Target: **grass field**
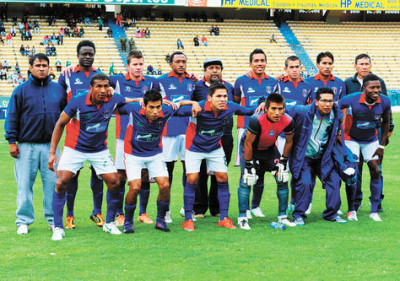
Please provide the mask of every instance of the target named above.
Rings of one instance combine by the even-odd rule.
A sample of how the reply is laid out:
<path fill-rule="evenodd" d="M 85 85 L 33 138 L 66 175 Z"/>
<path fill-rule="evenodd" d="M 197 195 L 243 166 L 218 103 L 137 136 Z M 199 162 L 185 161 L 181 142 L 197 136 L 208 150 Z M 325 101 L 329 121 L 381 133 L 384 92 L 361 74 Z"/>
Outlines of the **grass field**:
<path fill-rule="evenodd" d="M 323 221 L 321 216 L 325 203 L 325 195 L 319 183 L 315 190 L 312 213 L 306 221 L 307 225 L 281 231 L 270 228 L 269 223 L 276 220 L 277 210 L 276 187 L 271 177 L 267 179 L 261 207 L 268 217 L 262 219 L 256 218 L 250 221 L 252 231 L 228 230 L 217 227 L 217 218 L 208 216 L 195 224 L 196 232 L 188 233 L 179 228 L 184 219 L 178 213 L 183 204 L 182 187 L 179 179 L 182 173 L 180 165 L 176 165 L 177 171 L 172 189 L 171 204 L 173 222 L 170 226 L 171 233 L 162 233 L 154 230 L 154 226 L 135 223 L 136 234 L 115 236 L 104 233 L 89 220 L 92 207 L 91 191 L 89 187 L 89 170 L 86 166 L 81 173 L 75 209 L 77 228 L 66 232 L 66 238 L 60 242 L 51 242 L 51 234 L 43 217 L 41 184 L 39 176 L 34 187 L 34 198 L 36 221 L 29 229 L 29 235 L 18 236 L 14 225 L 16 205 L 16 185 L 13 168 L 13 161 L 8 152 L 8 145 L 4 140 L 4 121 L 0 121 L 0 142 L 0 191 L 0 280 L 201 280 L 400 280 L 400 193 L 398 187 L 400 180 L 400 136 L 396 131 L 385 150 L 384 167 L 384 211 L 381 224 L 368 218 L 369 210 L 367 199 L 359 213 L 359 222 L 350 222 L 344 225 Z M 235 223 L 238 214 L 237 193 L 239 170 L 231 165 L 229 169 L 229 180 L 231 193 L 230 216 Z M 157 187 L 152 184 L 149 208 L 149 216 L 155 220 Z M 368 171 L 364 170 L 364 184 L 365 198 L 369 195 Z M 347 211 L 346 194 L 342 189 L 342 211 Z M 114 152 L 114 137 L 110 134 L 110 151 Z M 394 114 L 395 124 L 399 124 L 400 114 Z M 102 210 L 105 214 L 105 197 Z M 113 121 L 109 131 L 114 129 Z"/>

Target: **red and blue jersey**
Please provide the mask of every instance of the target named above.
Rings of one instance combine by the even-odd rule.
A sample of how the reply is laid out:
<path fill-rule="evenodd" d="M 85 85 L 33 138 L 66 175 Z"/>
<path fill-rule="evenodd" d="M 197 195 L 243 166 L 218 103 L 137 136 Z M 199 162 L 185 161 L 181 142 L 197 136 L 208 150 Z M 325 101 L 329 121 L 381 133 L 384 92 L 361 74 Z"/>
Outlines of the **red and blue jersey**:
<path fill-rule="evenodd" d="M 312 100 L 315 100 L 316 94 L 319 88 L 323 88 L 324 87 L 332 89 L 334 93 L 334 100 L 335 102 L 339 100 L 346 95 L 346 87 L 344 81 L 337 77 L 334 77 L 331 73 L 331 75 L 327 81 L 323 81 L 319 73 L 317 75 L 310 77 L 305 80 L 307 82 L 311 85 L 312 91 Z"/>
<path fill-rule="evenodd" d="M 291 102 L 295 101 L 303 105 L 309 104 L 311 101 L 311 97 L 312 89 L 310 84 L 306 82 L 305 82 L 301 77 L 299 82 L 293 82 L 289 80 L 288 76 L 285 76 L 283 80 L 278 82 L 277 92 L 283 96 L 285 98 L 286 102 Z"/>
<path fill-rule="evenodd" d="M 234 95 L 240 98 L 240 105 L 247 107 L 257 106 L 259 98 L 270 94 L 275 92 L 278 85 L 278 81 L 274 78 L 270 77 L 264 73 L 264 79 L 257 79 L 251 72 L 251 76 L 244 75 L 238 78 L 235 82 L 234 91 Z M 238 116 L 237 123 L 237 128 L 247 128 L 249 120 L 249 116 Z"/>
<path fill-rule="evenodd" d="M 189 74 L 186 73 L 184 77 L 177 77 L 173 71 L 172 71 L 159 77 L 158 79 L 161 95 L 166 99 L 174 103 L 179 102 L 183 100 L 192 100 L 193 94 L 195 87 L 195 82 L 190 78 Z M 188 117 L 179 117 L 175 116 L 175 117 L 170 118 L 165 128 L 165 135 L 170 136 L 175 136 L 185 134 L 189 121 Z"/>
<path fill-rule="evenodd" d="M 115 75 L 109 76 L 110 81 L 110 85 L 115 89 L 115 92 L 127 98 L 143 98 L 143 95 L 149 90 L 154 88 L 158 88 L 158 83 L 156 78 L 149 76 L 141 76 L 140 81 L 135 81 L 131 79 L 131 78 L 128 72 L 126 75 Z M 116 138 L 124 141 L 127 126 L 128 126 L 129 119 L 127 115 L 116 115 Z"/>
<path fill-rule="evenodd" d="M 341 109 L 347 108 L 347 113 L 344 126 L 344 136 L 345 140 L 353 140 L 362 143 L 367 143 L 372 142 L 378 139 L 378 129 L 381 117 L 391 111 L 391 104 L 389 98 L 383 95 L 380 95 L 377 101 L 372 105 L 367 104 L 365 98 L 365 92 L 360 92 L 345 96 L 338 102 Z"/>
<path fill-rule="evenodd" d="M 107 129 L 114 110 L 119 106 L 125 104 L 125 98 L 118 94 L 114 94 L 110 100 L 106 99 L 104 103 L 97 105 L 93 104 L 91 100 L 91 92 L 73 96 L 63 111 L 72 119 L 69 123 L 69 129 L 66 134 L 65 141 L 65 146 L 81 152 L 88 153 L 100 152 L 107 149 Z"/>
<path fill-rule="evenodd" d="M 195 89 L 193 95 L 193 100 L 198 102 L 202 101 L 206 101 L 208 99 L 208 95 L 209 89 L 210 84 L 203 77 L 203 80 L 196 82 L 195 87 Z M 222 80 L 222 83 L 227 87 L 228 93 L 228 101 L 233 101 L 233 85 L 226 81 Z M 232 117 L 229 121 L 228 125 L 224 127 L 224 135 L 232 135 L 233 122 L 233 118 Z"/>
<path fill-rule="evenodd" d="M 186 138 L 186 149 L 195 152 L 210 152 L 222 147 L 221 140 L 225 126 L 229 123 L 229 119 L 234 115 L 252 115 L 257 107 L 244 107 L 229 101 L 228 102 L 224 109 L 217 113 L 212 111 L 210 101 L 203 101 L 199 103 L 202 110 L 201 114 L 195 118 L 190 117 L 190 123 L 187 129 Z"/>
<path fill-rule="evenodd" d="M 129 121 L 124 142 L 124 151 L 125 153 L 141 157 L 150 157 L 158 154 L 162 152 L 162 146 L 161 137 L 165 126 L 167 122 L 173 115 L 184 116 L 190 116 L 192 113 L 192 106 L 182 106 L 179 110 L 175 110 L 170 106 L 162 105 L 162 112 L 156 120 L 149 120 L 146 116 L 145 109 L 137 103 L 132 103 L 124 105 L 118 109 L 119 114 L 128 116 Z"/>

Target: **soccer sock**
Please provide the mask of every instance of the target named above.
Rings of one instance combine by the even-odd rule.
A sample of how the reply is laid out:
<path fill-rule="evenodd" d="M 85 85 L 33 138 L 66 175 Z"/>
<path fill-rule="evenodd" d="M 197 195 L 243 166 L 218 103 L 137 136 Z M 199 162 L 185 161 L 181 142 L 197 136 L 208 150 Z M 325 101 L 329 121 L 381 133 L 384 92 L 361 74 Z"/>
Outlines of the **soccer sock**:
<path fill-rule="evenodd" d="M 357 185 L 357 183 L 353 185 L 347 185 L 347 183 L 345 187 L 346 189 L 346 193 L 348 205 L 348 211 L 355 211 L 355 207 L 354 204 L 356 191 Z"/>
<path fill-rule="evenodd" d="M 124 225 L 127 225 L 132 224 L 133 226 L 133 219 L 134 213 L 136 209 L 136 204 L 130 205 L 125 203 L 125 220 Z"/>
<path fill-rule="evenodd" d="M 114 221 L 115 219 L 117 206 L 119 202 L 119 193 L 118 191 L 112 192 L 108 190 L 107 193 L 106 197 L 107 203 L 107 208 L 106 223 L 109 223 Z"/>
<path fill-rule="evenodd" d="M 92 170 L 91 181 L 90 180 L 93 197 L 93 204 L 94 208 L 92 214 L 94 215 L 101 214 L 102 212 L 101 207 L 102 209 L 103 193 L 103 181 L 98 179 L 98 178 L 93 168 Z"/>
<path fill-rule="evenodd" d="M 122 214 L 122 215 L 124 214 L 123 210 L 123 206 L 125 191 L 125 187 L 126 181 L 121 181 L 120 184 L 118 191 L 119 195 L 119 201 L 117 207 L 117 211 L 115 212 L 119 215 Z"/>
<path fill-rule="evenodd" d="M 285 183 L 277 183 L 277 189 L 278 207 L 278 216 L 286 215 L 286 212 L 288 204 L 288 197 L 289 195 L 288 184 L 287 182 Z"/>
<path fill-rule="evenodd" d="M 74 216 L 74 204 L 77 191 L 78 187 L 78 178 L 79 177 L 75 176 L 68 182 L 67 187 L 66 197 L 67 205 L 67 216 Z"/>
<path fill-rule="evenodd" d="M 192 216 L 193 206 L 195 198 L 195 190 L 197 186 L 197 184 L 191 184 L 187 182 L 184 188 L 184 203 L 185 217 L 185 221 L 192 220 Z"/>
<path fill-rule="evenodd" d="M 238 190 L 238 195 L 239 213 L 239 217 L 246 217 L 246 212 L 249 208 L 249 201 L 250 189 L 246 185 L 242 184 L 242 179 L 239 187 Z"/>
<path fill-rule="evenodd" d="M 220 220 L 222 220 L 226 217 L 227 218 L 228 217 L 228 213 L 230 196 L 229 187 L 228 182 L 218 182 L 218 198 L 220 206 Z"/>
<path fill-rule="evenodd" d="M 252 209 L 259 207 L 261 200 L 264 187 L 264 186 L 263 182 L 262 184 L 257 184 L 253 186 L 253 192 L 252 205 Z"/>
<path fill-rule="evenodd" d="M 66 199 L 66 194 L 64 193 L 58 193 L 55 191 L 54 190 L 53 196 L 53 200 L 52 205 L 54 216 L 54 227 L 58 227 L 63 228 L 63 212 Z"/>
<path fill-rule="evenodd" d="M 377 178 L 379 179 L 371 179 L 370 185 L 371 197 L 371 213 L 376 213 L 377 211 L 380 199 L 380 197 L 382 189 L 382 183 L 381 178 Z"/>
<path fill-rule="evenodd" d="M 139 192 L 140 198 L 140 208 L 139 215 L 141 215 L 144 213 L 146 213 L 148 203 L 150 192 L 150 183 L 148 182 L 142 182 L 141 187 L 140 194 Z"/>
<path fill-rule="evenodd" d="M 167 211 L 168 211 L 170 202 L 168 200 L 167 202 L 161 201 L 157 201 L 157 221 L 159 222 L 163 222 Z"/>

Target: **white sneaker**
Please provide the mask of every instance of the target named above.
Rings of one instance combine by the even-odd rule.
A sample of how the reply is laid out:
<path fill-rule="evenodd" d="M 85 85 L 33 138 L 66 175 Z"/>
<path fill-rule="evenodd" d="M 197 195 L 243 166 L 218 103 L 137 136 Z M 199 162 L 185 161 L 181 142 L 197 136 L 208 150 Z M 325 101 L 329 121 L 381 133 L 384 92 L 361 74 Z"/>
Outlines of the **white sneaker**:
<path fill-rule="evenodd" d="M 343 215 L 343 212 L 339 209 L 337 213 L 339 215 Z"/>
<path fill-rule="evenodd" d="M 183 206 L 180 211 L 180 215 L 183 217 L 185 217 L 185 211 Z M 165 219 L 166 223 L 172 223 L 172 219 L 171 218 L 169 213 L 169 221 L 167 221 L 167 215 L 166 213 Z M 194 211 L 192 211 L 192 221 L 194 222 L 198 220 L 195 217 Z M 201 218 L 204 218 L 204 214 L 203 217 Z"/>
<path fill-rule="evenodd" d="M 347 217 L 349 221 L 358 221 L 357 214 L 357 212 L 355 211 L 351 211 L 347 213 Z"/>
<path fill-rule="evenodd" d="M 278 222 L 283 224 L 287 226 L 294 227 L 296 226 L 296 223 L 293 222 L 288 219 L 287 216 L 278 216 Z"/>
<path fill-rule="evenodd" d="M 180 211 L 180 215 L 183 217 L 185 217 L 185 211 L 183 206 Z"/>
<path fill-rule="evenodd" d="M 28 225 L 22 224 L 20 225 L 19 225 L 17 230 L 17 234 L 20 235 L 28 234 Z"/>
<path fill-rule="evenodd" d="M 257 217 L 265 217 L 265 216 L 262 212 L 261 208 L 260 207 L 256 207 L 258 208 L 252 209 L 251 214 Z"/>
<path fill-rule="evenodd" d="M 103 231 L 109 233 L 111 233 L 113 235 L 119 235 L 123 233 L 118 229 L 118 228 L 115 223 L 116 222 L 111 222 L 109 223 L 105 223 L 103 227 Z"/>
<path fill-rule="evenodd" d="M 63 228 L 57 227 L 55 227 L 53 231 L 53 234 L 51 239 L 54 241 L 60 241 L 65 237 L 65 233 Z"/>
<path fill-rule="evenodd" d="M 252 219 L 253 218 L 251 214 L 250 210 L 246 210 L 246 216 L 248 219 Z"/>
<path fill-rule="evenodd" d="M 379 215 L 378 213 L 370 213 L 369 217 L 375 221 L 382 221 L 382 220 Z"/>
<path fill-rule="evenodd" d="M 245 230 L 251 230 L 251 227 L 249 226 L 248 219 L 247 217 L 238 217 L 238 227 Z"/>
<path fill-rule="evenodd" d="M 308 208 L 305 213 L 306 214 L 308 215 L 311 214 L 312 208 L 312 203 L 310 203 Z"/>
<path fill-rule="evenodd" d="M 172 223 L 173 222 L 171 218 L 171 211 L 170 210 L 166 212 L 165 218 L 164 218 L 166 223 Z"/>

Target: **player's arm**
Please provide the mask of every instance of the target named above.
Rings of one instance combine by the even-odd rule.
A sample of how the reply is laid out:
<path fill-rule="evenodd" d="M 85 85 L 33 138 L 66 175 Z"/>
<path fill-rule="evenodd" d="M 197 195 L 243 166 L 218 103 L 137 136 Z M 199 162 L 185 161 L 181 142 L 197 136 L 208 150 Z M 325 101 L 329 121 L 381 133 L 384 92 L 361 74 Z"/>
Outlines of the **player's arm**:
<path fill-rule="evenodd" d="M 70 120 L 71 118 L 63 111 L 60 116 L 56 124 L 52 135 L 50 149 L 48 163 L 48 168 L 53 171 L 55 171 L 54 167 L 57 162 L 56 150 L 59 142 L 63 133 L 64 129 L 66 125 Z"/>
<path fill-rule="evenodd" d="M 252 161 L 253 157 L 253 144 L 257 136 L 257 135 L 248 130 L 247 129 L 246 136 L 244 143 L 244 157 L 245 161 Z"/>
<path fill-rule="evenodd" d="M 191 105 L 192 107 L 192 115 L 193 117 L 197 117 L 200 113 L 202 110 L 202 109 L 198 103 L 198 102 L 190 100 L 183 100 L 178 103 L 179 109 L 182 106 L 187 105 Z"/>
<path fill-rule="evenodd" d="M 382 118 L 381 131 L 381 138 L 379 148 L 375 151 L 374 155 L 378 155 L 380 164 L 382 163 L 383 156 L 384 152 L 384 148 L 386 144 L 388 137 L 389 130 L 390 126 L 390 110 L 388 110 L 383 114 Z"/>
<path fill-rule="evenodd" d="M 17 141 L 19 133 L 19 129 L 20 117 L 19 106 L 20 102 L 18 89 L 15 89 L 9 101 L 7 112 L 7 116 L 5 122 L 5 126 L 4 126 L 6 134 L 5 135 L 6 140 L 9 142 L 9 149 L 10 155 L 14 158 L 18 158 L 20 153 L 19 148 L 17 144 Z"/>
<path fill-rule="evenodd" d="M 234 86 L 233 93 L 233 101 L 238 104 L 240 104 L 241 98 L 241 86 L 239 82 L 237 81 L 236 81 Z"/>
<path fill-rule="evenodd" d="M 246 138 L 244 144 L 244 156 L 245 162 L 243 178 L 244 183 L 248 185 L 249 186 L 256 184 L 257 180 L 258 180 L 258 176 L 256 172 L 255 165 L 253 158 L 253 144 L 255 140 L 257 135 L 256 135 L 248 130 L 247 130 L 246 134 Z"/>
<path fill-rule="evenodd" d="M 283 152 L 282 157 L 286 158 L 287 159 L 291 152 L 291 150 L 293 145 L 294 131 L 293 133 L 287 134 L 285 135 L 286 141 Z"/>

